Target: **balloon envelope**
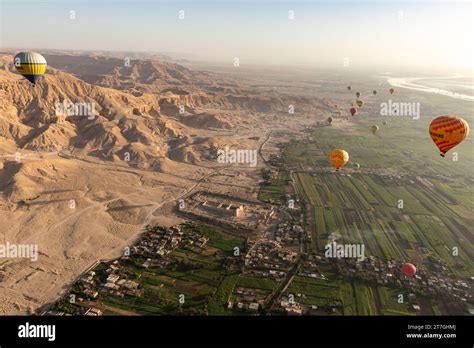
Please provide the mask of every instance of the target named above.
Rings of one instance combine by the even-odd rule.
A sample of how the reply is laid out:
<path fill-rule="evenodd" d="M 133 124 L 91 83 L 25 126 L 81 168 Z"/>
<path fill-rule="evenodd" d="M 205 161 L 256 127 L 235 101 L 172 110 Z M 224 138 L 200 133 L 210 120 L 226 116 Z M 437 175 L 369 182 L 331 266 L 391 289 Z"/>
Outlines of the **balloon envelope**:
<path fill-rule="evenodd" d="M 358 107 L 362 107 L 363 103 L 364 104 L 362 100 L 357 100 L 356 102 L 358 106 Z"/>
<path fill-rule="evenodd" d="M 327 123 L 332 123 L 333 120 L 332 117 L 328 117 L 327 121 L 329 122 Z"/>
<path fill-rule="evenodd" d="M 348 154 L 345 150 L 340 149 L 336 149 L 332 151 L 330 155 L 330 159 L 333 165 L 336 169 L 337 171 L 347 163 L 349 159 L 349 155 Z"/>
<path fill-rule="evenodd" d="M 376 134 L 378 132 L 379 128 L 379 126 L 377 125 L 373 125 L 371 128 L 373 134 Z"/>
<path fill-rule="evenodd" d="M 356 97 L 359 98 L 361 94 L 359 93 L 361 92 L 356 92 Z"/>
<path fill-rule="evenodd" d="M 47 65 L 47 63 L 44 57 L 38 53 L 34 52 L 19 52 L 14 58 L 14 65 L 17 71 L 21 74 L 28 80 L 32 83 L 35 84 L 41 79 L 45 72 Z"/>
<path fill-rule="evenodd" d="M 350 91 L 351 90 L 351 86 L 349 86 L 346 88 Z"/>
<path fill-rule="evenodd" d="M 350 112 L 353 117 L 357 112 L 356 108 L 352 107 L 351 109 L 350 107 Z"/>
<path fill-rule="evenodd" d="M 402 266 L 402 271 L 406 276 L 410 276 L 410 277 L 416 274 L 417 269 L 416 268 L 413 264 L 409 263 L 404 263 Z"/>
<path fill-rule="evenodd" d="M 461 118 L 449 115 L 440 116 L 431 121 L 429 128 L 429 133 L 433 141 L 440 151 L 440 155 L 444 157 L 447 151 L 455 147 L 465 139 L 469 133 L 469 126 L 467 122 Z"/>
<path fill-rule="evenodd" d="M 390 88 L 389 90 L 390 94 L 393 94 L 394 92 L 394 88 Z"/>
<path fill-rule="evenodd" d="M 373 93 L 375 95 L 378 93 L 376 92 L 378 91 L 374 90 Z"/>

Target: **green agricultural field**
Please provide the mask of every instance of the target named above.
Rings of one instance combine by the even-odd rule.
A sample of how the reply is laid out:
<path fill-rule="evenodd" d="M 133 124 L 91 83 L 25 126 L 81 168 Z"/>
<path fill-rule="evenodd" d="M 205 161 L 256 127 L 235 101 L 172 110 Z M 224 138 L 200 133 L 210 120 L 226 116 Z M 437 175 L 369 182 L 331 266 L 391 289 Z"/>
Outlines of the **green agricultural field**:
<path fill-rule="evenodd" d="M 193 225 L 192 227 L 187 227 L 183 229 L 184 231 L 188 230 L 193 230 L 197 232 L 210 238 L 207 245 L 219 249 L 228 255 L 237 247 L 241 250 L 243 250 L 245 241 L 244 238 L 240 238 L 227 234 L 216 227 L 212 227 L 204 225 L 200 225 L 196 226 Z"/>
<path fill-rule="evenodd" d="M 377 307 L 382 306 L 378 301 L 378 297 L 374 293 L 377 289 L 359 282 L 349 279 L 338 279 L 330 274 L 327 280 L 307 278 L 297 275 L 285 294 L 294 294 L 296 302 L 308 305 L 315 305 L 327 309 L 335 305 L 342 305 L 343 315 L 379 315 Z"/>
<path fill-rule="evenodd" d="M 474 236 L 470 228 L 474 222 L 474 195 L 472 184 L 474 177 L 471 169 L 474 165 L 473 151 L 467 149 L 473 142 L 469 139 L 456 149 L 460 159 L 456 162 L 449 157 L 441 158 L 427 134 L 428 118 L 417 120 L 398 118 L 381 127 L 379 137 L 369 133 L 369 125 L 382 117 L 361 114 L 345 129 L 338 127 L 326 127 L 314 129 L 310 143 L 304 145 L 296 143 L 291 145 L 285 158 L 288 166 L 298 169 L 300 163 L 314 168 L 314 172 L 294 172 L 295 180 L 306 201 L 314 208 L 311 218 L 315 220 L 316 231 L 312 231 L 312 249 L 316 252 L 322 251 L 329 235 L 333 234 L 346 243 L 365 243 L 366 254 L 400 261 L 411 260 L 421 266 L 425 257 L 419 251 L 421 246 L 448 265 L 451 272 L 461 275 L 469 275 L 468 270 L 474 266 Z M 320 167 L 330 168 L 328 156 L 331 150 L 339 147 L 346 149 L 350 155 L 350 161 L 360 163 L 361 170 L 354 170 L 349 163 L 340 173 L 317 171 Z M 459 255 L 453 255 L 453 248 L 457 248 Z M 410 178 L 402 179 L 396 177 L 400 174 Z M 310 158 L 305 158 L 304 153 L 311 154 Z"/>
<path fill-rule="evenodd" d="M 258 199 L 264 202 L 278 203 L 282 203 L 286 202 L 285 193 L 286 195 L 287 190 L 286 186 L 289 185 L 290 179 L 289 173 L 285 171 L 279 171 L 277 177 L 272 179 L 270 184 L 261 186 L 258 195 Z"/>
<path fill-rule="evenodd" d="M 277 282 L 271 279 L 251 276 L 245 275 L 240 275 L 236 283 L 236 286 L 255 289 L 263 290 L 272 292 L 273 291 L 277 288 L 278 284 Z"/>
<path fill-rule="evenodd" d="M 440 115 L 454 114 L 463 118 L 473 126 L 472 104 L 445 97 L 399 89 L 393 96 L 382 90 L 375 96 L 371 95 L 371 88 L 366 80 L 358 89 L 365 103 L 357 115 L 347 121 L 333 117 L 333 126 L 315 127 L 304 142 L 292 141 L 283 155 L 286 167 L 290 168 L 302 199 L 310 206 L 308 218 L 313 220 L 315 229 L 310 231 L 312 236 L 311 251 L 321 255 L 330 235 L 345 243 L 364 243 L 365 255 L 414 263 L 428 272 L 437 270 L 428 256 L 440 259 L 449 272 L 458 276 L 470 277 L 474 266 L 474 235 L 471 230 L 474 223 L 474 156 L 472 135 L 442 158 L 428 135 L 428 126 L 432 119 Z M 296 277 L 287 292 L 305 294 L 296 301 L 324 306 L 330 299 L 342 302 L 344 315 L 416 315 L 408 301 L 401 304 L 397 302 L 400 290 L 387 287 L 368 285 L 352 279 L 330 279 L 330 288 L 324 288 L 319 284 L 308 284 L 314 281 Z M 389 100 L 420 103 L 420 119 L 402 116 L 380 116 L 381 104 Z M 334 171 L 329 160 L 330 151 L 337 148 L 345 149 L 350 155 L 349 163 L 338 173 Z M 426 300 L 422 306 L 427 313 L 447 313 L 447 309 Z M 347 95 L 347 105 L 354 100 L 353 92 L 340 91 Z M 381 128 L 376 136 L 371 133 L 370 127 L 375 124 Z M 360 163 L 360 169 L 355 168 L 354 163 Z"/>
<path fill-rule="evenodd" d="M 122 271 L 133 276 L 139 283 L 144 292 L 143 296 L 139 297 L 126 296 L 122 298 L 109 295 L 101 295 L 97 301 L 108 306 L 144 315 L 172 315 L 177 313 L 190 314 L 232 314 L 226 310 L 226 304 L 239 277 L 237 272 L 232 266 L 227 266 L 224 258 L 231 255 L 235 246 L 244 251 L 244 239 L 226 234 L 218 229 L 202 225 L 191 225 L 183 228 L 183 232 L 196 231 L 210 238 L 202 253 L 198 253 L 185 249 L 179 248 L 173 251 L 168 257 L 171 263 L 166 269 L 150 267 L 146 269 L 139 266 L 132 261 L 127 262 Z M 104 265 L 100 264 L 97 268 L 97 272 L 104 272 Z M 184 303 L 179 302 L 180 295 L 184 295 Z"/>
<path fill-rule="evenodd" d="M 215 293 L 211 298 L 209 302 L 208 309 L 210 315 L 227 315 L 232 314 L 226 308 L 227 303 L 232 295 L 233 288 L 235 287 L 239 275 L 236 271 L 228 274 L 224 277 Z"/>
<path fill-rule="evenodd" d="M 312 305 L 316 305 L 319 307 L 328 307 L 332 304 L 340 304 L 341 300 L 339 294 L 339 284 L 337 280 L 334 281 L 328 280 L 313 279 L 308 277 L 297 276 L 286 291 L 286 295 L 291 294 L 295 295 L 295 301 L 302 304 Z"/>
<path fill-rule="evenodd" d="M 385 287 L 380 286 L 376 289 L 379 297 L 383 315 L 414 315 L 415 313 L 411 307 L 408 301 L 408 296 L 406 293 L 402 293 L 397 289 Z M 399 294 L 403 295 L 403 301 L 401 304 L 399 301 Z"/>

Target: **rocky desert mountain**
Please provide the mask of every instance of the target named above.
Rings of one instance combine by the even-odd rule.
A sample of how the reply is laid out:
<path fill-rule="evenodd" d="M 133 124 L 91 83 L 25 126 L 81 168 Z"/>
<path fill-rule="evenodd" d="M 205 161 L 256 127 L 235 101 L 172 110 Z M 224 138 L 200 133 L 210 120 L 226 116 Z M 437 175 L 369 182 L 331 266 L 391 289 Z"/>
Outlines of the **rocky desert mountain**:
<path fill-rule="evenodd" d="M 29 313 L 60 295 L 66 286 L 97 260 L 120 254 L 123 247 L 131 243 L 146 224 L 152 222 L 168 225 L 181 221 L 171 211 L 177 200 L 200 186 L 214 192 L 237 192 L 251 196 L 259 176 L 259 168 L 227 168 L 217 163 L 215 154 L 219 148 L 230 147 L 258 149 L 267 141 L 271 131 L 296 129 L 322 118 L 332 102 L 326 99 L 296 96 L 271 89 L 252 89 L 244 80 L 240 85 L 236 76 L 194 70 L 166 61 L 132 59 L 127 67 L 121 58 L 92 55 L 62 54 L 44 54 L 49 64 L 44 77 L 35 87 L 16 72 L 12 63 L 13 55 L 0 53 L 0 220 L 1 241 L 22 244 L 33 243 L 38 246 L 41 256 L 36 263 L 23 259 L 5 259 L 0 262 L 0 314 Z M 299 115 L 288 115 L 289 105 L 296 105 Z M 69 106 L 79 104 L 87 108 L 78 113 Z"/>
<path fill-rule="evenodd" d="M 186 145 L 190 151 L 199 146 L 190 136 L 196 129 L 213 130 L 229 130 L 254 126 L 257 113 L 285 114 L 288 106 L 295 103 L 302 106 L 303 111 L 324 107 L 324 101 L 264 94 L 247 95 L 235 88 L 231 91 L 223 87 L 211 86 L 209 74 L 192 71 L 180 65 L 165 62 L 147 61 L 131 62 L 131 67 L 124 66 L 123 61 L 116 58 L 45 55 L 51 66 L 43 81 L 34 87 L 13 71 L 12 56 L 4 55 L 0 57 L 0 90 L 2 101 L 0 108 L 0 126 L 3 146 L 14 145 L 22 149 L 46 151 L 56 151 L 67 148 L 77 154 L 90 155 L 109 160 L 120 160 L 128 148 L 134 148 L 129 163 L 151 168 L 165 158 L 168 151 L 176 152 L 169 143 L 179 143 L 181 148 Z M 95 116 L 92 121 L 84 116 L 57 116 L 57 105 L 68 102 L 93 104 Z M 193 162 L 201 160 L 197 153 L 189 157 L 194 158 Z M 185 159 L 189 156 L 174 156 L 174 160 Z M 145 92 L 135 93 L 138 86 Z M 146 160 L 138 162 L 137 157 Z"/>

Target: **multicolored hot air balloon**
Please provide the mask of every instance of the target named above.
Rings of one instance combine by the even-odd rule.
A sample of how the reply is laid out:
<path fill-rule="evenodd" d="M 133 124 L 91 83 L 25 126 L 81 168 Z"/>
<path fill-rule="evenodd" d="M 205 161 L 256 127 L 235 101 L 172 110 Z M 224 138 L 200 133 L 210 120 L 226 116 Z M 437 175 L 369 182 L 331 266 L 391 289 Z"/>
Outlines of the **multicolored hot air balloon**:
<path fill-rule="evenodd" d="M 353 117 L 357 112 L 357 109 L 353 107 L 351 109 L 350 107 L 350 112 Z"/>
<path fill-rule="evenodd" d="M 328 117 L 327 121 L 328 121 L 329 124 L 331 124 L 333 120 L 332 117 Z"/>
<path fill-rule="evenodd" d="M 41 79 L 45 72 L 47 65 L 45 58 L 41 55 L 37 53 L 28 51 L 29 52 L 21 52 L 17 54 L 14 58 L 14 65 L 17 71 L 21 74 L 28 80 L 32 83 L 35 84 Z"/>
<path fill-rule="evenodd" d="M 371 128 L 372 133 L 375 134 L 379 131 L 379 126 L 377 125 L 373 125 Z"/>
<path fill-rule="evenodd" d="M 333 165 L 336 169 L 336 171 L 337 171 L 347 163 L 349 159 L 349 155 L 348 154 L 345 150 L 340 149 L 336 149 L 332 151 L 330 155 L 330 159 Z"/>
<path fill-rule="evenodd" d="M 393 89 L 395 88 L 390 88 L 389 90 L 390 94 L 393 94 L 395 90 Z"/>
<path fill-rule="evenodd" d="M 375 90 L 373 90 L 373 95 L 376 95 L 377 93 L 377 91 Z"/>
<path fill-rule="evenodd" d="M 403 273 L 407 276 L 411 277 L 415 275 L 417 270 L 415 266 L 413 264 L 409 263 L 404 263 L 401 269 Z"/>
<path fill-rule="evenodd" d="M 455 116 L 448 115 L 444 116 L 440 116 L 431 121 L 429 128 L 429 133 L 433 141 L 440 151 L 440 154 L 443 158 L 448 151 L 463 141 L 469 135 L 469 126 L 467 122 L 461 118 Z"/>
<path fill-rule="evenodd" d="M 357 104 L 359 108 L 363 106 L 364 102 L 361 100 L 357 100 L 356 103 Z"/>
<path fill-rule="evenodd" d="M 361 94 L 359 93 L 361 92 L 356 92 L 356 97 L 359 98 Z"/>

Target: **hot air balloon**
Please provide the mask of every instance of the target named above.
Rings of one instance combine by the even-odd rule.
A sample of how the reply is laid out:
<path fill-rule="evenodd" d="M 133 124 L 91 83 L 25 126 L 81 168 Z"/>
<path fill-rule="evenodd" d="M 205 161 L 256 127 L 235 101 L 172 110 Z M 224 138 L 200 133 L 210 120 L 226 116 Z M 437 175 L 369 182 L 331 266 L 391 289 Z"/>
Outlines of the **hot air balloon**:
<path fill-rule="evenodd" d="M 360 169 L 360 164 L 358 163 L 354 163 L 354 167 L 357 169 Z"/>
<path fill-rule="evenodd" d="M 351 89 L 351 86 L 347 86 L 348 91 L 352 90 Z"/>
<path fill-rule="evenodd" d="M 376 95 L 377 93 L 377 91 L 375 90 L 373 90 L 373 95 Z"/>
<path fill-rule="evenodd" d="M 331 124 L 333 120 L 332 117 L 328 117 L 327 121 L 328 121 L 329 124 Z"/>
<path fill-rule="evenodd" d="M 336 169 L 336 171 L 337 171 L 347 163 L 349 159 L 349 155 L 348 154 L 345 150 L 340 149 L 336 149 L 332 151 L 330 155 L 330 159 L 333 165 Z"/>
<path fill-rule="evenodd" d="M 379 126 L 377 125 L 373 125 L 371 128 L 372 133 L 375 134 L 378 132 L 379 128 Z"/>
<path fill-rule="evenodd" d="M 21 74 L 28 80 L 35 85 L 42 77 L 45 72 L 47 65 L 45 58 L 41 55 L 37 53 L 33 52 L 19 52 L 14 58 L 14 65 L 17 71 Z"/>
<path fill-rule="evenodd" d="M 445 116 L 440 116 L 432 120 L 429 129 L 429 133 L 433 141 L 440 151 L 440 155 L 444 157 L 447 151 L 459 144 L 466 138 L 469 133 L 469 126 L 466 121 L 456 116 L 447 115 Z"/>
<path fill-rule="evenodd" d="M 356 103 L 360 109 L 360 106 L 361 108 L 364 103 L 362 100 L 357 100 Z"/>
<path fill-rule="evenodd" d="M 417 270 L 415 266 L 413 264 L 409 263 L 404 263 L 401 269 L 403 273 L 407 276 L 411 277 L 415 275 Z"/>
<path fill-rule="evenodd" d="M 394 88 L 390 88 L 389 90 L 390 94 L 393 94 L 394 92 Z"/>
<path fill-rule="evenodd" d="M 350 107 L 350 112 L 353 117 L 357 112 L 357 109 L 353 107 L 351 109 Z"/>
<path fill-rule="evenodd" d="M 385 120 L 383 121 L 383 125 L 387 125 L 388 122 Z"/>
<path fill-rule="evenodd" d="M 359 93 L 361 92 L 356 92 L 356 97 L 359 98 L 361 94 Z"/>

